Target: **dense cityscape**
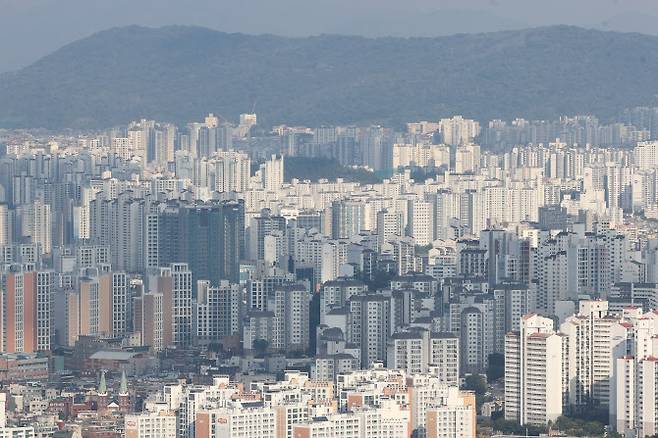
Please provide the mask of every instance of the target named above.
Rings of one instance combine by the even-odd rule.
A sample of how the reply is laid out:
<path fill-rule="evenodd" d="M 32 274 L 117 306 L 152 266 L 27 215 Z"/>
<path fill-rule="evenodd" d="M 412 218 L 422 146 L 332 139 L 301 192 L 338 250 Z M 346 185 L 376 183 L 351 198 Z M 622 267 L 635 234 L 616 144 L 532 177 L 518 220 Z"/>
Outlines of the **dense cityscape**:
<path fill-rule="evenodd" d="M 658 432 L 658 108 L 640 107 L 624 111 L 618 120 L 603 124 L 591 116 L 564 117 L 554 121 L 496 120 L 483 124 L 461 116 L 409 123 L 401 128 L 378 126 L 260 126 L 256 114 L 241 114 L 237 123 L 216 114 L 182 126 L 147 119 L 103 131 L 0 130 L 0 284 L 2 288 L 0 352 L 0 437 L 245 437 L 300 438 L 323 437 L 456 438 L 510 434 L 646 437 Z"/>

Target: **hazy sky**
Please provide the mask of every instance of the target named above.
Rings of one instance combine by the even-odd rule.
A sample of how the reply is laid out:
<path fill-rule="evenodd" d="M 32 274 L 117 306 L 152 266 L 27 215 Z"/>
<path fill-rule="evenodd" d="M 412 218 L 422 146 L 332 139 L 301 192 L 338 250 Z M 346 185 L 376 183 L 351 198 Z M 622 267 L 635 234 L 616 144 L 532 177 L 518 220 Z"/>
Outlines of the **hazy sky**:
<path fill-rule="evenodd" d="M 284 35 L 304 35 L 326 33 L 360 34 L 370 36 L 388 35 L 405 36 L 432 36 L 463 32 L 487 31 L 553 24 L 570 24 L 626 31 L 635 31 L 658 34 L 655 18 L 658 14 L 658 0 L 338 0 L 47 0 L 0 0 L 0 72 L 20 68 L 67 43 L 107 28 L 132 24 L 155 26 L 174 24 L 200 25 L 230 32 L 269 33 Z"/>

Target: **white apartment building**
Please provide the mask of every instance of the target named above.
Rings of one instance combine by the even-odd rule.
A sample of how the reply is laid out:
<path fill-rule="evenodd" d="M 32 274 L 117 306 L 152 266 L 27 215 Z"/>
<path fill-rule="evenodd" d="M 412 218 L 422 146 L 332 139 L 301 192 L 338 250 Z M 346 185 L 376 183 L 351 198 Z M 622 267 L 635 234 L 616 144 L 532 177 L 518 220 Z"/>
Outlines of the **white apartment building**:
<path fill-rule="evenodd" d="M 347 373 L 359 369 L 360 361 L 350 354 L 344 353 L 336 353 L 338 354 L 322 355 L 316 355 L 313 363 L 311 367 L 311 375 L 314 380 L 323 381 L 334 381 L 337 375 L 343 373 Z"/>
<path fill-rule="evenodd" d="M 126 137 L 113 137 L 112 140 L 110 150 L 112 152 L 121 158 L 125 160 L 129 159 L 132 154 L 130 138 Z"/>
<path fill-rule="evenodd" d="M 613 426 L 617 432 L 626 434 L 628 436 L 654 436 L 658 431 L 658 373 L 658 357 L 650 357 L 639 359 L 629 355 L 616 360 L 615 366 L 616 370 L 613 383 L 620 390 L 615 400 L 615 405 L 611 407 L 611 418 L 614 422 Z"/>
<path fill-rule="evenodd" d="M 283 184 L 284 180 L 284 158 L 281 156 L 273 155 L 271 159 L 262 164 L 257 172 L 257 178 L 259 175 L 262 186 L 266 192 L 275 192 L 279 190 Z"/>
<path fill-rule="evenodd" d="M 444 143 L 451 145 L 457 145 L 467 143 L 473 140 L 480 132 L 480 126 L 478 122 L 470 119 L 465 119 L 461 116 L 458 115 L 451 118 L 446 118 L 439 120 L 439 131 L 442 135 Z"/>
<path fill-rule="evenodd" d="M 459 338 L 451 333 L 431 333 L 425 330 L 393 333 L 389 341 L 387 351 L 387 367 L 393 369 L 401 369 L 409 374 L 418 373 L 429 373 L 437 376 L 442 383 L 453 385 L 459 385 Z"/>
<path fill-rule="evenodd" d="M 479 145 L 471 144 L 465 144 L 457 147 L 455 151 L 455 172 L 459 174 L 468 173 L 472 173 L 478 170 L 480 157 L 480 149 Z"/>
<path fill-rule="evenodd" d="M 460 301 L 450 303 L 446 310 L 447 314 L 444 323 L 445 330 L 459 336 L 460 366 L 461 372 L 481 372 L 485 370 L 488 364 L 489 355 L 495 352 L 496 338 L 495 310 L 496 306 L 493 297 L 480 294 L 464 295 Z"/>
<path fill-rule="evenodd" d="M 645 142 L 639 142 L 633 151 L 635 165 L 640 169 L 652 170 L 658 167 L 658 141 L 647 141 Z"/>
<path fill-rule="evenodd" d="M 125 335 L 128 329 L 128 311 L 129 301 L 128 276 L 123 272 L 110 272 L 100 276 L 99 280 L 100 290 L 99 288 L 101 306 L 100 311 L 107 313 L 100 316 L 101 325 L 104 325 L 105 331 L 108 336 L 119 337 Z M 101 324 L 106 320 L 107 324 Z"/>
<path fill-rule="evenodd" d="M 183 346 L 188 345 L 192 342 L 193 335 L 192 331 L 193 319 L 192 292 L 192 273 L 186 263 L 173 263 L 166 267 L 161 267 L 154 278 L 149 280 L 149 287 L 152 292 L 163 294 L 163 308 L 166 325 L 163 329 L 165 341 Z"/>
<path fill-rule="evenodd" d="M 146 163 L 148 143 L 148 139 L 147 138 L 148 134 L 146 129 L 142 129 L 138 125 L 128 130 L 128 139 L 130 154 L 131 157 L 135 157 L 140 159 L 142 163 Z"/>
<path fill-rule="evenodd" d="M 309 340 L 309 307 L 311 296 L 306 287 L 303 285 L 295 284 L 297 285 L 287 285 L 275 287 L 273 293 L 268 299 L 267 310 L 273 313 L 273 331 L 271 348 L 278 351 L 304 351 L 308 348 Z"/>
<path fill-rule="evenodd" d="M 408 377 L 407 384 L 411 409 L 411 428 L 419 432 L 420 437 L 425 437 L 424 433 L 426 425 L 428 409 L 448 405 L 448 400 L 451 399 L 455 400 L 459 395 L 459 388 L 441 382 L 439 378 L 430 374 L 415 374 Z"/>
<path fill-rule="evenodd" d="M 506 335 L 505 350 L 505 419 L 523 424 L 544 425 L 549 421 L 554 421 L 562 415 L 563 401 L 563 369 L 564 365 L 563 348 L 563 336 L 555 333 L 552 320 L 535 314 L 527 314 L 521 321 L 520 332 Z"/>
<path fill-rule="evenodd" d="M 511 331 L 519 331 L 522 316 L 536 311 L 536 287 L 534 284 L 529 287 L 522 284 L 514 283 L 495 285 L 492 291 L 495 303 L 495 340 L 494 351 L 497 353 L 504 353 L 505 334 Z"/>
<path fill-rule="evenodd" d="M 349 306 L 351 317 L 351 323 L 349 329 L 349 341 L 359 346 L 361 353 L 361 367 L 368 368 L 375 362 L 386 360 L 388 338 L 390 334 L 390 298 L 374 294 L 367 294 L 350 297 Z"/>
<path fill-rule="evenodd" d="M 299 401 L 289 402 L 274 405 L 273 407 L 276 412 L 277 418 L 277 438 L 293 438 L 293 429 L 294 425 L 308 421 L 309 415 L 309 408 L 306 403 Z"/>
<path fill-rule="evenodd" d="M 31 204 L 19 209 L 21 218 L 21 226 L 23 235 L 30 238 L 31 242 L 40 245 L 42 254 L 50 254 L 52 251 L 52 214 L 50 205 L 38 200 Z"/>
<path fill-rule="evenodd" d="M 464 393 L 459 396 L 449 399 L 449 404 L 445 406 L 435 407 L 428 409 L 426 415 L 426 425 L 425 429 L 427 438 L 474 438 L 476 435 L 476 412 L 474 395 Z"/>
<path fill-rule="evenodd" d="M 568 404 L 577 409 L 584 407 L 600 406 L 607 408 L 609 401 L 609 386 L 613 371 L 613 340 L 611 334 L 611 327 L 618 322 L 617 318 L 608 315 L 608 301 L 600 301 L 584 300 L 579 303 L 579 310 L 577 314 L 570 317 L 561 325 L 560 330 L 565 336 L 565 341 L 567 345 L 566 368 L 568 384 Z"/>
<path fill-rule="evenodd" d="M 246 153 L 235 151 L 220 151 L 215 153 L 209 163 L 210 165 L 214 166 L 215 174 L 215 181 L 214 190 L 221 192 L 245 192 L 249 187 L 251 171 L 251 161 Z"/>
<path fill-rule="evenodd" d="M 312 421 L 293 426 L 293 438 L 327 438 L 331 437 L 352 438 L 396 438 L 410 436 L 409 425 L 409 410 L 401 408 L 393 403 L 384 407 L 374 408 L 358 408 L 351 412 L 334 414 L 324 417 L 316 418 Z"/>
<path fill-rule="evenodd" d="M 320 295 L 320 322 L 325 324 L 325 318 L 331 309 L 344 307 L 352 296 L 362 294 L 367 290 L 367 286 L 362 281 L 350 279 L 339 279 L 328 281 L 323 283 Z"/>
<path fill-rule="evenodd" d="M 176 438 L 177 434 L 177 422 L 176 415 L 173 411 L 165 410 L 159 410 L 151 412 L 145 412 L 137 414 L 126 415 L 124 419 L 125 434 L 126 438 Z"/>
<path fill-rule="evenodd" d="M 376 221 L 378 241 L 378 247 L 381 247 L 385 243 L 394 238 L 403 236 L 403 218 L 402 213 L 397 211 L 384 209 L 378 212 L 376 216 Z"/>
<path fill-rule="evenodd" d="M 450 148 L 445 145 L 423 144 L 403 144 L 395 143 L 392 148 L 392 168 L 396 169 L 401 166 L 406 167 L 413 165 L 418 166 L 427 166 L 432 160 L 435 167 L 439 167 L 443 165 L 450 166 Z"/>
<path fill-rule="evenodd" d="M 617 432 L 629 436 L 652 436 L 658 433 L 658 311 L 651 311 L 643 314 L 640 308 L 631 307 L 624 310 L 621 321 L 612 327 L 611 331 L 614 337 L 619 340 L 614 352 L 615 356 L 613 376 L 610 391 L 610 423 Z"/>
<path fill-rule="evenodd" d="M 222 280 L 218 286 L 212 286 L 207 280 L 199 280 L 197 286 L 197 299 L 194 305 L 194 326 L 196 330 L 195 334 L 197 342 L 203 343 L 210 342 L 241 334 L 242 312 L 243 305 L 242 296 L 242 286 L 230 283 L 226 280 Z"/>
<path fill-rule="evenodd" d="M 431 244 L 434 239 L 433 218 L 433 207 L 431 203 L 424 201 L 414 200 L 409 202 L 408 206 L 409 210 L 408 215 L 408 226 L 407 234 L 414 238 L 416 244 L 422 246 Z"/>
<path fill-rule="evenodd" d="M 276 411 L 272 408 L 258 407 L 260 408 L 250 408 L 241 406 L 198 411 L 196 415 L 195 434 L 195 438 L 279 438 L 277 432 L 277 418 Z"/>
<path fill-rule="evenodd" d="M 10 210 L 7 204 L 1 203 L 0 206 L 0 246 L 3 246 L 11 244 L 13 240 L 12 231 L 13 227 L 12 222 L 13 211 Z"/>

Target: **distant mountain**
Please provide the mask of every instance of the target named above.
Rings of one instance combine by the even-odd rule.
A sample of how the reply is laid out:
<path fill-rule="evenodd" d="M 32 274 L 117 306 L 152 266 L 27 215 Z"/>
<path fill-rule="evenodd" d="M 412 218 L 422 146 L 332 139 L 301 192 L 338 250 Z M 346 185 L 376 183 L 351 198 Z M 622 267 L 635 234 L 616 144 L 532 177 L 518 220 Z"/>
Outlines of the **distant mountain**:
<path fill-rule="evenodd" d="M 235 120 L 238 114 L 255 108 L 264 124 L 375 123 L 400 124 L 410 120 L 431 119 L 457 113 L 482 120 L 513 117 L 548 118 L 562 114 L 593 113 L 605 117 L 615 114 L 624 107 L 658 103 L 658 37 L 627 33 L 616 33 L 561 26 L 514 31 L 429 38 L 369 38 L 325 35 L 305 38 L 229 34 L 198 27 L 148 28 L 133 26 L 104 31 L 66 46 L 19 71 L 0 76 L 0 127 L 105 127 L 142 117 L 178 122 L 197 120 L 206 112 L 214 112 Z"/>

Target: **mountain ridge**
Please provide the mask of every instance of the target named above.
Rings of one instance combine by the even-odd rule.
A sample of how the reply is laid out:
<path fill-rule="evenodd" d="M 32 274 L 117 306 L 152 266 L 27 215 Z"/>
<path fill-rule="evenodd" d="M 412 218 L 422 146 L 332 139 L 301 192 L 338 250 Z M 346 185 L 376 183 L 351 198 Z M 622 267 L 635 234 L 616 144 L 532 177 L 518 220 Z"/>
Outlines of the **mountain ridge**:
<path fill-rule="evenodd" d="M 66 45 L 19 71 L 0 74 L 0 127 L 93 128 L 111 126 L 144 117 L 181 123 L 198 119 L 206 112 L 216 112 L 236 121 L 239 112 L 249 112 L 255 102 L 258 115 L 266 123 L 312 124 L 329 123 L 400 123 L 420 119 L 434 119 L 456 113 L 483 120 L 494 118 L 549 118 L 563 114 L 592 113 L 607 118 L 627 106 L 656 104 L 658 81 L 658 37 L 639 34 L 592 30 L 571 26 L 555 26 L 477 34 L 461 34 L 437 37 L 367 37 L 324 34 L 305 38 L 227 33 L 194 26 L 169 26 L 154 28 L 133 25 L 108 29 Z"/>

